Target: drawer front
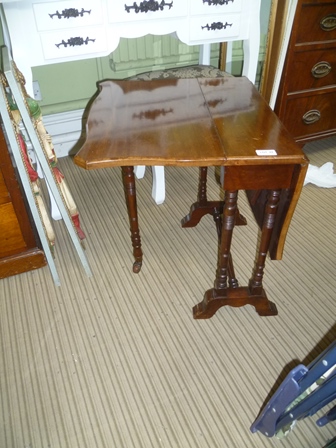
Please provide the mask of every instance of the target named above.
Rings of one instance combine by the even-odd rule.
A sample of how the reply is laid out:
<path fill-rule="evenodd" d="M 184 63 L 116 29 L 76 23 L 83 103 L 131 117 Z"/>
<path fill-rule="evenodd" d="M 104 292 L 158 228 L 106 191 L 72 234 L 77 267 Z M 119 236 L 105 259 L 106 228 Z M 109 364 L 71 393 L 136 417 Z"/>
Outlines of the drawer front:
<path fill-rule="evenodd" d="M 293 92 L 301 90 L 324 87 L 330 85 L 336 84 L 336 46 L 335 48 L 326 50 L 319 50 L 300 52 L 295 52 L 288 77 L 288 91 Z"/>
<path fill-rule="evenodd" d="M 300 21 L 298 29 L 296 43 L 310 43 L 322 41 L 336 40 L 336 3 L 325 5 L 313 4 L 315 5 L 303 5 L 303 6 L 300 12 Z"/>
<path fill-rule="evenodd" d="M 74 1 L 66 1 L 42 3 L 37 3 L 33 4 L 33 8 L 37 31 L 46 31 L 64 29 L 96 25 L 103 23 L 103 16 L 101 3 L 97 0 L 94 2 L 86 0 L 82 1 L 72 0 Z"/>
<path fill-rule="evenodd" d="M 192 0 L 190 8 L 190 15 L 197 15 L 202 14 L 200 15 L 211 14 L 217 14 L 237 12 L 241 12 L 242 8 L 242 0 L 236 0 L 226 3 L 220 4 L 216 4 L 216 1 L 210 0 Z"/>
<path fill-rule="evenodd" d="M 296 138 L 336 129 L 336 117 L 335 113 L 336 95 L 336 91 L 332 92 L 323 94 L 308 95 L 305 97 L 293 99 L 287 99 L 285 115 L 283 121 L 284 124 L 290 133 Z"/>
<path fill-rule="evenodd" d="M 84 28 L 58 31 L 50 33 L 44 33 L 40 34 L 41 41 L 44 57 L 47 60 L 72 57 L 93 54 L 107 51 L 107 41 L 105 28 L 101 27 L 92 27 L 90 28 Z"/>
<path fill-rule="evenodd" d="M 183 17 L 187 15 L 188 11 L 188 2 L 185 0 L 168 0 L 164 1 L 146 0 L 140 0 L 136 1 L 130 0 L 110 0 L 108 3 L 108 16 L 109 22 L 128 22 L 132 21 L 155 20 L 167 18 Z"/>
<path fill-rule="evenodd" d="M 208 38 L 209 40 L 218 39 L 226 39 L 235 38 L 240 35 L 241 27 L 241 14 L 235 14 L 209 15 L 202 17 L 203 16 L 192 17 L 190 20 L 190 41 L 201 41 L 205 42 Z"/>

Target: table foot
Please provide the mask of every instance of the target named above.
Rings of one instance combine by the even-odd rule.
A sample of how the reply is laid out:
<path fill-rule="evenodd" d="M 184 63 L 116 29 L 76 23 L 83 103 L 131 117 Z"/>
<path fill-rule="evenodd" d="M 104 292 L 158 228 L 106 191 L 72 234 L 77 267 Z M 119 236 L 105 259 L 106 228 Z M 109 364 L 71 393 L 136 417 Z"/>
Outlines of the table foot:
<path fill-rule="evenodd" d="M 208 201 L 203 204 L 199 202 L 196 202 L 192 204 L 189 212 L 181 221 L 182 228 L 195 227 L 200 221 L 202 217 L 208 214 L 213 216 L 222 214 L 224 205 L 224 201 Z M 247 221 L 245 217 L 239 213 L 238 209 L 235 216 L 235 225 L 247 225 Z"/>
<path fill-rule="evenodd" d="M 218 309 L 224 306 L 241 307 L 246 305 L 250 305 L 254 306 L 257 313 L 261 316 L 273 316 L 278 314 L 278 312 L 275 304 L 267 299 L 266 292 L 262 289 L 261 294 L 252 294 L 248 287 L 240 287 L 236 288 L 229 288 L 221 290 L 212 288 L 205 293 L 203 301 L 193 307 L 193 315 L 194 319 L 207 319 L 212 317 L 216 313 Z"/>
<path fill-rule="evenodd" d="M 135 261 L 133 264 L 133 273 L 139 273 L 141 269 L 142 265 L 142 261 Z"/>
<path fill-rule="evenodd" d="M 181 224 L 183 228 L 191 227 L 195 227 L 200 221 L 202 217 L 208 214 L 214 215 L 215 212 L 221 214 L 223 210 L 223 205 L 224 205 L 223 201 L 208 201 L 203 204 L 199 202 L 192 203 L 189 213 L 181 220 Z"/>

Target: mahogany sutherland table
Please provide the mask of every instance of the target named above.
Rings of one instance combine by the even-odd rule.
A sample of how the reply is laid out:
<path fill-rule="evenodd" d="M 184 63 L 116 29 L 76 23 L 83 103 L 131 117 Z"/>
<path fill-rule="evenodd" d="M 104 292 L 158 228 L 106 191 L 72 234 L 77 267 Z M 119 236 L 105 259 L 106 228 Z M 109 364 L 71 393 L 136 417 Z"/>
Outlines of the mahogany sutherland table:
<path fill-rule="evenodd" d="M 228 77 L 217 79 L 177 79 L 145 81 L 104 81 L 99 84 L 100 92 L 92 104 L 88 116 L 86 141 L 75 157 L 75 163 L 88 170 L 108 167 L 121 166 L 129 216 L 134 257 L 133 272 L 141 271 L 142 254 L 137 212 L 135 183 L 133 167 L 138 165 L 193 166 L 201 167 L 198 196 L 189 213 L 182 221 L 182 227 L 194 227 L 205 214 L 211 214 L 216 223 L 219 240 L 219 255 L 214 287 L 205 293 L 203 301 L 193 308 L 194 318 L 209 318 L 222 306 L 226 305 L 238 307 L 251 304 L 261 316 L 277 315 L 276 305 L 267 299 L 262 283 L 267 251 L 272 259 L 281 259 L 288 227 L 301 191 L 308 164 L 308 160 L 250 81 L 245 78 Z M 237 209 L 238 190 L 245 190 L 254 215 L 261 230 L 252 276 L 247 287 L 237 286 L 230 250 L 234 225 L 247 224 Z M 208 201 L 206 194 L 207 166 L 223 166 L 222 186 L 225 192 L 224 201 Z"/>

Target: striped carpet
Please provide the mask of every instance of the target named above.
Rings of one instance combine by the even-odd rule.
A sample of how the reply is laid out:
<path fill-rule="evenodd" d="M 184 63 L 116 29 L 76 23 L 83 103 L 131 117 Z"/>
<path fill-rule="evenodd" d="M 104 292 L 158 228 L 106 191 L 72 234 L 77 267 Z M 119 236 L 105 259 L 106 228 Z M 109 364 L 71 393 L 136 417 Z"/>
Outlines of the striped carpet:
<path fill-rule="evenodd" d="M 139 214 L 144 254 L 144 263 L 140 275 L 133 274 L 128 225 L 119 169 L 87 172 L 75 166 L 69 157 L 59 161 L 81 213 L 82 224 L 87 236 L 86 253 L 94 275 L 87 279 L 62 222 L 54 223 L 57 236 L 56 263 L 62 285 L 55 288 L 48 267 L 0 281 L 0 389 L 0 448 L 189 448 L 261 447 L 320 448 L 335 434 L 335 423 L 318 429 L 314 417 L 300 421 L 286 439 L 278 440 L 251 433 L 249 428 L 269 395 L 289 371 L 300 362 L 307 364 L 335 339 L 336 253 L 336 189 L 322 189 L 310 184 L 305 186 L 291 225 L 282 261 L 267 261 L 264 285 L 269 297 L 278 306 L 279 316 L 262 318 L 249 306 L 241 309 L 221 308 L 211 320 L 197 321 L 192 319 L 192 306 L 202 300 L 204 291 L 212 287 L 216 263 L 216 239 L 214 225 L 210 217 L 206 217 L 195 229 L 181 229 L 180 222 L 194 200 L 198 174 L 196 169 L 167 168 L 167 200 L 162 206 L 155 205 L 151 197 L 151 175 L 148 169 L 144 180 L 137 181 Z M 257 229 L 243 194 L 240 194 L 240 209 L 250 225 L 235 229 L 233 254 L 237 276 L 243 286 L 248 283 L 257 239 Z M 336 163 L 336 138 L 305 145 L 305 150 L 313 165 L 319 166 L 328 161 Z M 217 198 L 219 191 L 212 171 L 209 177 L 209 198 Z"/>

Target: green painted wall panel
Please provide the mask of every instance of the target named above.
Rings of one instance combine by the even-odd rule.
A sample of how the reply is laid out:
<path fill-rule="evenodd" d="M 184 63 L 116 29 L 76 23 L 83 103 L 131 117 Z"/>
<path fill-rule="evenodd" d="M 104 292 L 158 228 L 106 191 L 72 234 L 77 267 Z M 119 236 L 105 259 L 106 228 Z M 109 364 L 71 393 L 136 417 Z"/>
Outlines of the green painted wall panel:
<path fill-rule="evenodd" d="M 85 107 L 89 98 L 96 92 L 96 83 L 98 78 L 97 59 L 87 60 L 42 66 L 33 68 L 33 79 L 38 80 L 42 96 L 41 107 L 44 114 L 49 114 L 73 110 Z"/>

